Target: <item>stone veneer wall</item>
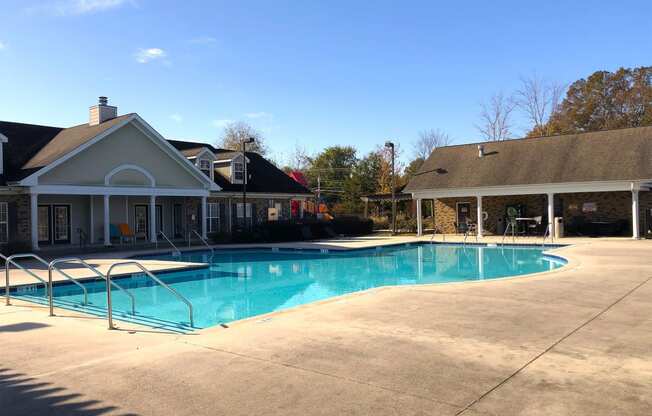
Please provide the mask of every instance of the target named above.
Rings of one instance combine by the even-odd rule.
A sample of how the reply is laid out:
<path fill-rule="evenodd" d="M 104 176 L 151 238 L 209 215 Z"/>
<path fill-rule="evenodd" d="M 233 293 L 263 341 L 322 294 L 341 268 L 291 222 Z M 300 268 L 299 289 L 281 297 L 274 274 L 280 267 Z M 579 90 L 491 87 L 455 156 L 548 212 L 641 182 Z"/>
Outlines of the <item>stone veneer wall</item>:
<path fill-rule="evenodd" d="M 30 244 L 31 240 L 30 223 L 30 195 L 2 195 L 0 198 L 0 202 L 8 202 L 9 233 L 8 238 L 9 243 L 23 243 Z"/>
<path fill-rule="evenodd" d="M 567 193 L 555 195 L 555 207 L 556 215 L 561 214 L 567 220 L 575 216 L 584 216 L 587 220 L 600 221 L 628 220 L 631 225 L 631 192 L 627 191 L 614 192 Z M 547 217 L 547 195 L 516 195 L 514 196 L 497 196 L 483 197 L 483 211 L 487 212 L 488 218 L 484 223 L 485 234 L 497 233 L 498 220 L 504 218 L 506 205 L 523 204 L 526 209 L 526 216 L 530 217 L 539 216 Z M 459 198 L 443 198 L 436 200 L 435 209 L 435 223 L 444 233 L 455 233 L 454 223 L 456 219 L 456 203 L 467 202 L 471 207 L 470 217 L 473 221 L 477 221 L 477 197 L 461 197 Z M 645 236 L 646 228 L 646 210 L 652 209 L 652 191 L 646 191 L 639 194 L 641 236 Z M 582 213 L 582 205 L 587 202 L 596 203 L 597 209 L 595 213 Z"/>

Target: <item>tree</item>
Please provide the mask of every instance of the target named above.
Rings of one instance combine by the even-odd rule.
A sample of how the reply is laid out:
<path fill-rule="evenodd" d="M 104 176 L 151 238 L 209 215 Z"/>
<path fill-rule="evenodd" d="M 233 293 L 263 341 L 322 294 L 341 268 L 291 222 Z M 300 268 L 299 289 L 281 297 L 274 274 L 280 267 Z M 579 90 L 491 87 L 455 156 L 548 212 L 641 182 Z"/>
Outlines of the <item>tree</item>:
<path fill-rule="evenodd" d="M 246 145 L 247 151 L 255 152 L 263 156 L 265 156 L 268 152 L 264 137 L 260 132 L 244 121 L 238 121 L 227 124 L 224 128 L 218 146 L 230 150 L 241 150 L 243 141 L 252 137 L 255 139 L 255 143 L 249 143 Z"/>
<path fill-rule="evenodd" d="M 310 187 L 314 189 L 320 186 L 322 199 L 333 203 L 341 201 L 344 193 L 345 182 L 351 178 L 352 171 L 357 164 L 356 149 L 350 146 L 333 146 L 324 149 L 321 153 L 310 159 L 310 165 L 305 171 Z"/>
<path fill-rule="evenodd" d="M 501 141 L 510 138 L 511 134 L 511 115 L 515 107 L 515 102 L 510 98 L 506 97 L 501 93 L 493 95 L 488 103 L 482 103 L 481 107 L 482 109 L 480 114 L 481 124 L 475 125 L 486 141 Z"/>
<path fill-rule="evenodd" d="M 418 157 L 417 158 L 410 162 L 404 171 L 404 175 L 403 182 L 406 183 L 413 177 L 414 177 L 421 167 L 425 161 L 422 157 Z"/>
<path fill-rule="evenodd" d="M 426 160 L 434 150 L 438 147 L 446 146 L 450 144 L 452 140 L 450 138 L 448 134 L 438 129 L 427 129 L 419 132 L 419 138 L 414 144 L 414 150 L 415 158 L 419 158 Z"/>
<path fill-rule="evenodd" d="M 552 134 L 552 130 L 548 122 L 551 116 L 557 111 L 564 89 L 564 85 L 546 81 L 535 74 L 529 78 L 521 77 L 521 87 L 515 92 L 515 103 L 520 110 L 524 113 L 530 124 L 528 136 L 542 136 Z"/>
<path fill-rule="evenodd" d="M 585 79 L 578 80 L 571 84 L 564 99 L 546 124 L 546 129 L 556 134 L 578 133 L 599 130 L 652 125 L 652 67 L 640 67 L 636 68 L 621 68 L 614 72 L 604 71 L 595 72 Z"/>
<path fill-rule="evenodd" d="M 380 158 L 380 163 L 377 184 L 377 192 L 382 193 L 391 193 L 392 189 L 392 150 L 384 146 L 379 146 L 376 151 Z M 400 160 L 400 158 L 402 151 L 399 144 L 395 143 L 394 153 L 395 155 L 395 161 L 394 165 L 396 177 L 396 187 L 402 186 L 402 180 L 400 179 L 404 165 Z"/>

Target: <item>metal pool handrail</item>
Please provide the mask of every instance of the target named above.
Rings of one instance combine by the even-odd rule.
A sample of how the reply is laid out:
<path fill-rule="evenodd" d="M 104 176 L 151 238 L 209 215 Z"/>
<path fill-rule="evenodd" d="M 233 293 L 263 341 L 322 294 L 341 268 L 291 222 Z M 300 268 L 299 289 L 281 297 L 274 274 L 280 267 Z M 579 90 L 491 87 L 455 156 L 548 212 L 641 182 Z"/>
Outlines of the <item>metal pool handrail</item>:
<path fill-rule="evenodd" d="M 193 312 L 193 308 L 191 302 L 174 289 L 162 281 L 140 263 L 135 261 L 124 261 L 126 262 L 115 263 L 110 266 L 106 274 L 107 288 L 107 310 L 109 329 L 114 329 L 112 317 L 112 305 L 110 284 L 112 283 L 111 278 L 111 272 L 117 267 L 130 265 L 138 267 L 142 272 L 176 296 L 176 297 L 187 305 L 189 312 L 190 327 L 194 327 Z"/>
<path fill-rule="evenodd" d="M 181 253 L 179 249 L 176 246 L 167 236 L 163 231 L 159 231 L 159 233 L 173 248 L 175 250 L 174 253 L 178 255 L 181 255 Z M 158 242 L 157 240 L 156 246 L 158 249 Z"/>
<path fill-rule="evenodd" d="M 443 238 L 443 242 L 445 242 L 445 232 L 444 234 L 440 227 L 435 225 L 433 229 L 433 233 L 431 239 L 430 238 L 430 243 L 432 244 L 437 232 L 438 231 L 439 231 Z"/>
<path fill-rule="evenodd" d="M 52 270 L 55 270 L 63 274 L 63 273 L 56 265 L 60 263 L 78 263 L 95 273 L 99 277 L 107 280 L 107 277 L 105 276 L 95 268 L 80 258 L 72 257 L 60 258 L 54 260 L 48 264 L 48 281 L 49 295 L 48 300 L 49 302 L 50 316 L 54 316 L 53 309 L 53 293 L 52 288 L 53 284 L 52 277 Z M 132 315 L 135 315 L 135 296 L 121 286 L 114 282 L 110 283 L 123 292 L 130 298 L 131 302 Z"/>
<path fill-rule="evenodd" d="M 30 270 L 22 266 L 14 261 L 14 259 L 23 258 L 40 258 L 32 253 L 26 253 L 22 254 L 16 254 L 6 257 L 0 254 L 0 255 L 5 261 L 5 291 L 6 305 L 10 305 L 10 265 L 12 264 L 29 275 L 33 277 L 45 285 L 46 294 L 44 295 L 47 297 L 48 286 L 46 281 Z"/>
<path fill-rule="evenodd" d="M 205 246 L 210 250 L 213 255 L 214 253 L 214 248 L 210 246 L 206 240 L 195 230 L 192 230 L 192 234 L 193 232 Z M 190 242 L 190 239 L 189 240 Z"/>

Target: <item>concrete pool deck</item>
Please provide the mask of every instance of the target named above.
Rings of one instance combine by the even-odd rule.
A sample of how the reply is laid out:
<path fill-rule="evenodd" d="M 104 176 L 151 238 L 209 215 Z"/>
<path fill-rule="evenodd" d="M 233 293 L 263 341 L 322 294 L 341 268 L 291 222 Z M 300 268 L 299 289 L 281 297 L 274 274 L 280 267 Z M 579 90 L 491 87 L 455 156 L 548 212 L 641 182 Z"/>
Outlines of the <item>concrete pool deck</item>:
<path fill-rule="evenodd" d="M 563 240 L 576 245 L 557 250 L 572 261 L 568 267 L 552 273 L 514 279 L 450 284 L 380 288 L 233 324 L 228 328 L 211 328 L 183 336 L 120 323 L 121 331 L 107 331 L 106 320 L 57 309 L 57 317 L 48 317 L 45 307 L 15 300 L 13 306 L 0 305 L 0 410 L 7 415 L 63 414 L 68 415 L 96 414 L 188 415 L 315 414 L 560 415 L 649 415 L 652 404 L 652 241 L 634 241 L 626 239 Z M 348 241 L 319 242 L 315 245 L 361 247 L 381 240 L 352 239 Z M 382 243 L 415 241 L 408 237 L 398 237 Z"/>

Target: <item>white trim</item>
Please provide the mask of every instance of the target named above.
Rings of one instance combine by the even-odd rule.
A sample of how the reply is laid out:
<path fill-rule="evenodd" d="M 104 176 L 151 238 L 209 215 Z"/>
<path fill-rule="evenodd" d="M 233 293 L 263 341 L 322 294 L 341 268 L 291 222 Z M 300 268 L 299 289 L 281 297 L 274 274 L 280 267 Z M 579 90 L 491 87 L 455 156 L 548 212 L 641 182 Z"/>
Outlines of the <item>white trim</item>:
<path fill-rule="evenodd" d="M 4 173 L 4 168 L 3 159 L 4 161 L 3 153 L 4 149 L 3 148 L 4 143 L 8 143 L 8 138 L 1 133 L 0 134 L 0 175 Z"/>
<path fill-rule="evenodd" d="M 147 137 L 159 139 L 154 142 L 171 156 L 181 162 L 181 163 L 186 169 L 203 183 L 208 185 L 209 189 L 219 191 L 221 188 L 211 180 L 204 175 L 195 165 L 178 150 L 173 146 L 161 135 L 143 119 L 137 114 L 135 114 L 135 120 L 144 127 L 142 128 L 137 124 L 133 125 L 147 135 Z"/>
<path fill-rule="evenodd" d="M 192 156 L 192 158 L 194 158 L 198 159 L 204 155 L 205 153 L 209 153 L 210 156 L 213 161 L 217 160 L 216 159 L 216 157 L 214 153 L 207 147 L 202 147 L 202 148 L 201 152 L 196 155 Z M 187 158 L 190 159 L 190 158 L 191 157 Z"/>
<path fill-rule="evenodd" d="M 8 142 L 8 138 L 4 135 L 1 132 L 0 135 L 0 143 L 6 143 Z"/>
<path fill-rule="evenodd" d="M 101 195 L 124 196 L 148 196 L 152 195 L 161 196 L 209 196 L 209 191 L 205 189 L 167 188 L 132 187 L 98 186 L 55 185 L 54 185 L 40 185 L 28 188 L 30 193 L 53 194 L 86 195 Z"/>
<path fill-rule="evenodd" d="M 632 189 L 632 184 L 639 190 L 642 182 L 647 182 L 648 180 L 624 181 L 618 181 L 579 182 L 569 183 L 545 184 L 480 187 L 442 189 L 420 190 L 411 192 L 413 198 L 435 198 L 458 197 L 487 196 L 518 195 L 534 194 L 590 192 L 601 192 L 628 191 Z"/>
<path fill-rule="evenodd" d="M 416 199 L 416 205 L 417 227 L 417 236 L 422 236 L 423 234 L 423 229 L 422 208 L 422 199 Z"/>
<path fill-rule="evenodd" d="M 39 250 L 38 233 L 38 194 L 34 193 L 30 195 L 30 227 L 32 250 Z"/>
<path fill-rule="evenodd" d="M 483 228 L 484 215 L 483 214 L 483 201 L 482 196 L 477 196 L 476 207 L 476 214 L 477 218 L 476 223 L 476 234 L 478 238 L 483 238 L 484 229 Z"/>
<path fill-rule="evenodd" d="M 104 182 L 105 186 L 109 186 L 111 178 L 118 173 L 127 170 L 134 170 L 139 172 L 148 178 L 150 183 L 150 187 L 156 187 L 156 182 L 154 176 L 149 172 L 145 169 L 137 165 L 131 164 L 123 164 L 116 167 L 109 172 L 105 175 Z"/>
<path fill-rule="evenodd" d="M 123 127 L 130 123 L 142 132 L 163 150 L 172 158 L 178 161 L 191 174 L 209 189 L 219 191 L 221 188 L 200 171 L 180 152 L 174 147 L 137 114 L 132 114 L 123 121 L 102 132 L 74 149 L 25 178 L 18 182 L 18 185 L 27 186 L 34 186 L 38 185 L 38 178 L 49 171 L 56 167 Z M 139 123 L 132 123 L 135 121 Z"/>

